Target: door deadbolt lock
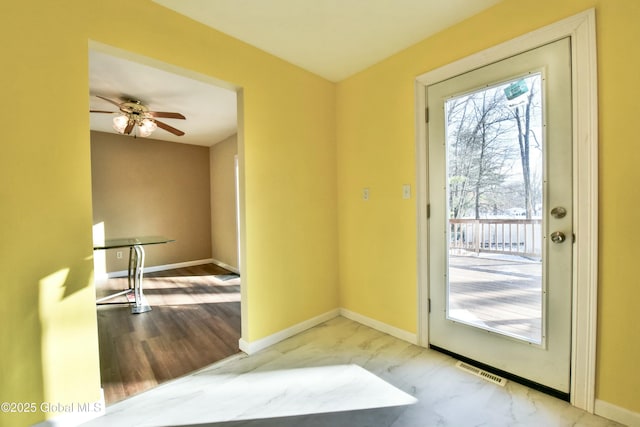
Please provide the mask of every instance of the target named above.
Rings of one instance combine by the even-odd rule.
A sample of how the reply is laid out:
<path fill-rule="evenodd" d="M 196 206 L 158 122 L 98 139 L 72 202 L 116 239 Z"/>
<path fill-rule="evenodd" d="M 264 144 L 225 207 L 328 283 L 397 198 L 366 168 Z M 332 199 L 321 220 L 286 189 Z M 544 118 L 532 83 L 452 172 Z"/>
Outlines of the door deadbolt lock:
<path fill-rule="evenodd" d="M 552 242 L 557 244 L 560 243 L 564 242 L 566 239 L 566 237 L 564 233 L 559 231 L 554 231 L 556 232 L 552 232 L 550 236 Z"/>
<path fill-rule="evenodd" d="M 561 207 L 554 207 L 550 212 L 551 216 L 552 216 L 557 219 L 563 218 L 566 216 L 567 212 L 567 211 L 565 208 Z"/>

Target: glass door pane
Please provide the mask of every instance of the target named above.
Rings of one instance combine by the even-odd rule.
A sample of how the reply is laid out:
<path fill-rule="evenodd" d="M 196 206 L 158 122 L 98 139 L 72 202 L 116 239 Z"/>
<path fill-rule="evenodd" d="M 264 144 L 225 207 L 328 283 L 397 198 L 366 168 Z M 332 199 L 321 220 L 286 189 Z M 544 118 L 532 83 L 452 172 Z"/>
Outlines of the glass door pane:
<path fill-rule="evenodd" d="M 542 73 L 531 73 L 524 77 L 504 82 L 450 98 L 445 101 L 448 223 L 447 295 L 446 316 L 450 320 L 537 344 L 543 342 L 543 295 L 544 285 L 542 267 L 543 227 L 543 111 L 541 91 Z"/>

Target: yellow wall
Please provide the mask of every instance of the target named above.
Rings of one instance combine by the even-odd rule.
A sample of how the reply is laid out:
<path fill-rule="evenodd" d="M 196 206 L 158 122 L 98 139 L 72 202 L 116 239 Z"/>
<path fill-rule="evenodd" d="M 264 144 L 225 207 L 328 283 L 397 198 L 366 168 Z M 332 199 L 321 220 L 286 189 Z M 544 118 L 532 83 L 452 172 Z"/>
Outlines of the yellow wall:
<path fill-rule="evenodd" d="M 245 167 L 246 248 L 247 322 L 243 338 L 250 342 L 339 306 L 409 331 L 416 331 L 416 241 L 415 200 L 401 200 L 401 184 L 415 184 L 414 133 L 414 80 L 417 75 L 590 7 L 597 7 L 600 99 L 600 285 L 597 398 L 640 413 L 640 379 L 634 374 L 640 355 L 640 328 L 635 318 L 640 291 L 633 267 L 638 256 L 632 219 L 640 206 L 632 185 L 639 180 L 640 150 L 633 126 L 640 86 L 635 74 L 640 64 L 640 52 L 632 47 L 640 38 L 640 6 L 636 0 L 507 0 L 493 8 L 431 38 L 339 84 L 335 85 L 147 1 L 72 0 L 55 2 L 29 1 L 0 2 L 0 40 L 3 132 L 0 161 L 0 294 L 4 303 L 0 315 L 0 401 L 41 402 L 77 402 L 98 399 L 99 381 L 96 323 L 92 279 L 90 163 L 88 105 L 88 43 L 90 39 L 234 83 L 244 89 L 244 144 L 238 148 Z M 0 416 L 0 426 L 24 425 L 48 417 L 47 413 Z M 364 203 L 359 195 L 363 186 L 371 188 L 371 199 Z"/>
<path fill-rule="evenodd" d="M 640 3 L 636 0 L 506 0 L 489 10 L 423 41 L 337 85 L 337 121 L 340 288 L 341 306 L 408 331 L 416 332 L 417 320 L 416 288 L 415 199 L 410 203 L 401 199 L 402 183 L 415 183 L 414 80 L 418 75 L 522 34 L 592 7 L 596 7 L 600 109 L 600 287 L 598 343 L 597 398 L 640 413 L 640 376 L 635 374 L 640 356 L 640 324 L 636 319 L 640 298 L 640 286 L 634 266 L 640 254 L 635 236 L 640 234 L 632 224 L 640 205 L 633 186 L 640 180 L 640 147 L 637 143 L 635 126 L 640 85 L 636 70 L 640 65 L 640 51 L 634 47 L 640 40 Z M 360 196 L 363 187 L 370 187 L 371 199 L 365 203 Z"/>
<path fill-rule="evenodd" d="M 240 153 L 245 165 L 246 249 L 247 322 L 243 338 L 250 342 L 337 307 L 337 247 L 335 121 L 335 85 L 148 1 L 109 0 L 37 1 L 0 1 L 0 52 L 4 63 L 0 69 L 2 133 L 0 163 L 0 294 L 4 303 L 0 315 L 0 401 L 33 402 L 81 402 L 98 400 L 100 388 L 92 268 L 92 222 L 88 98 L 88 57 L 89 39 L 236 84 L 244 89 L 245 141 Z M 55 414 L 0 415 L 0 426 L 26 425 Z"/>
<path fill-rule="evenodd" d="M 211 255 L 214 260 L 219 261 L 238 270 L 238 252 L 236 186 L 236 180 L 235 157 L 238 151 L 237 133 L 218 143 L 209 148 L 210 170 L 211 214 L 211 244 L 212 248 Z"/>

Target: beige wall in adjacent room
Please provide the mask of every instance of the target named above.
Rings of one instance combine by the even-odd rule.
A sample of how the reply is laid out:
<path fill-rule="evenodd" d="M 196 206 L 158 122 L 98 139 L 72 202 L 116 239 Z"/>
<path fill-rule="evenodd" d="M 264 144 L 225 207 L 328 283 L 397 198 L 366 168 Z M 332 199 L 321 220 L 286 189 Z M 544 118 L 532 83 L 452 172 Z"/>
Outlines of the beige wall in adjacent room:
<path fill-rule="evenodd" d="M 145 266 L 163 265 L 211 258 L 211 223 L 209 173 L 209 147 L 198 146 L 91 131 L 91 158 L 93 213 L 94 226 L 102 221 L 106 238 L 154 235 L 162 235 L 172 238 L 176 241 L 165 245 L 156 245 L 145 247 L 146 257 Z M 107 272 L 127 270 L 127 254 L 126 249 L 122 259 L 116 259 L 116 250 L 105 251 Z"/>
<path fill-rule="evenodd" d="M 211 205 L 212 256 L 214 260 L 219 261 L 239 271 L 237 224 L 235 157 L 238 153 L 237 146 L 237 135 L 234 135 L 210 147 Z"/>

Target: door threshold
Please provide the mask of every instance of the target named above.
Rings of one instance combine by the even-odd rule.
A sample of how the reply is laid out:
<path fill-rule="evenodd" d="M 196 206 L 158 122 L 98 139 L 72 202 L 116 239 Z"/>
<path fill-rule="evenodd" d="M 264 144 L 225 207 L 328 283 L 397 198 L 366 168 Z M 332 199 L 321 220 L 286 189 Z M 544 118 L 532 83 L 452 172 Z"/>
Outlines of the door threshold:
<path fill-rule="evenodd" d="M 475 367 L 515 382 L 559 399 L 565 401 L 570 402 L 570 393 L 563 392 L 536 382 L 510 373 L 483 363 L 477 361 L 450 351 L 440 347 L 429 344 L 429 348 L 447 355 L 453 358 Z"/>

